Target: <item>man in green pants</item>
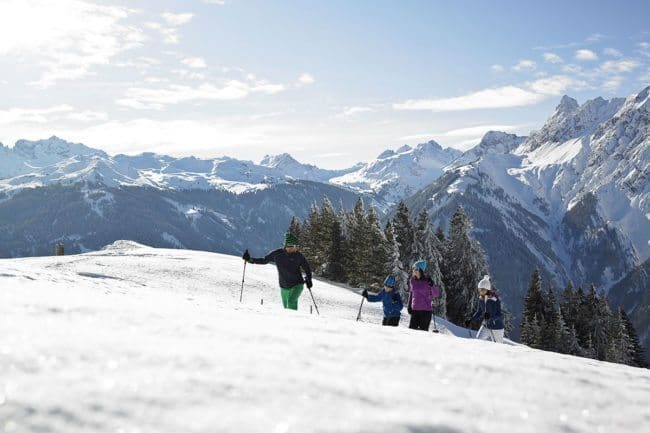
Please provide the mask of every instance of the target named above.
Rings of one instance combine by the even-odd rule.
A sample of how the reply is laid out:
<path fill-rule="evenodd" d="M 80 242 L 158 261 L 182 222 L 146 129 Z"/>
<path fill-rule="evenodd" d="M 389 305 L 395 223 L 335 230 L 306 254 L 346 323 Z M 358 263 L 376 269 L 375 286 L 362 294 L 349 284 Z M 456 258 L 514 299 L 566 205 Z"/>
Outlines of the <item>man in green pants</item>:
<path fill-rule="evenodd" d="M 298 240 L 296 236 L 290 233 L 286 233 L 285 238 L 284 247 L 273 251 L 262 258 L 252 258 L 247 249 L 243 254 L 242 258 L 249 263 L 258 264 L 266 264 L 272 262 L 276 265 L 279 277 L 279 283 L 281 290 L 281 295 L 284 308 L 298 310 L 298 300 L 303 290 L 303 284 L 306 284 L 309 289 L 312 287 L 312 273 L 309 265 L 306 259 L 299 251 Z M 305 274 L 304 280 L 302 272 L 303 270 Z"/>

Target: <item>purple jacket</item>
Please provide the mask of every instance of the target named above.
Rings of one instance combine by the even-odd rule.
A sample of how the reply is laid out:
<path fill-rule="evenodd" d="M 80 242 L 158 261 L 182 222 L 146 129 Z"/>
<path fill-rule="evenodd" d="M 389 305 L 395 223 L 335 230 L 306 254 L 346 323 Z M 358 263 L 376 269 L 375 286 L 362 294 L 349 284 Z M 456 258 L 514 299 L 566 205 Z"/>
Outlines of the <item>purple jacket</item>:
<path fill-rule="evenodd" d="M 413 311 L 432 311 L 432 299 L 440 296 L 440 291 L 429 277 L 423 276 L 422 280 L 414 277 L 410 278 L 410 287 L 411 287 L 409 299 L 409 304 Z"/>

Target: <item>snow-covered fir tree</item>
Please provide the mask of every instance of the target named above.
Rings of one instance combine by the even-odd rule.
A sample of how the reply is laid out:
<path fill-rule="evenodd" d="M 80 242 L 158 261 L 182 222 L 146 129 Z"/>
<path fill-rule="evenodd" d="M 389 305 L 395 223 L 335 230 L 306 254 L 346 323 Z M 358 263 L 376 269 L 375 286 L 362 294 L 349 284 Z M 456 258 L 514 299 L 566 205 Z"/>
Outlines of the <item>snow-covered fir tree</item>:
<path fill-rule="evenodd" d="M 543 316 L 543 312 L 544 302 L 542 292 L 542 282 L 539 269 L 535 268 L 531 276 L 527 292 L 525 297 L 523 313 L 521 325 L 521 339 L 522 343 L 534 348 L 541 348 L 540 320 Z"/>
<path fill-rule="evenodd" d="M 404 270 L 402 262 L 400 259 L 399 246 L 396 239 L 392 223 L 388 220 L 386 224 L 384 230 L 386 241 L 389 247 L 389 251 L 388 260 L 386 265 L 389 273 L 396 277 L 396 284 L 400 291 L 403 298 L 407 292 L 408 282 L 408 273 Z"/>
<path fill-rule="evenodd" d="M 391 251 L 388 243 L 383 232 L 379 218 L 375 209 L 372 206 L 367 213 L 367 225 L 368 247 L 367 253 L 368 255 L 368 268 L 369 278 L 365 283 L 370 287 L 380 290 L 387 273 L 386 264 Z"/>
<path fill-rule="evenodd" d="M 442 252 L 443 246 L 439 239 L 432 233 L 432 225 L 426 209 L 424 207 L 418 215 L 414 225 L 414 236 L 413 251 L 416 258 L 425 260 L 427 264 L 426 272 L 432 279 L 440 291 L 441 296 L 433 301 L 434 314 L 442 317 L 446 317 L 446 293 L 442 273 L 443 259 Z"/>
<path fill-rule="evenodd" d="M 460 206 L 452 216 L 449 234 L 445 242 L 444 255 L 443 279 L 447 294 L 447 316 L 451 322 L 461 325 L 470 318 L 476 301 L 478 283 L 487 272 L 487 267 L 484 254 L 478 242 L 469 235 L 472 226 L 469 219 Z"/>

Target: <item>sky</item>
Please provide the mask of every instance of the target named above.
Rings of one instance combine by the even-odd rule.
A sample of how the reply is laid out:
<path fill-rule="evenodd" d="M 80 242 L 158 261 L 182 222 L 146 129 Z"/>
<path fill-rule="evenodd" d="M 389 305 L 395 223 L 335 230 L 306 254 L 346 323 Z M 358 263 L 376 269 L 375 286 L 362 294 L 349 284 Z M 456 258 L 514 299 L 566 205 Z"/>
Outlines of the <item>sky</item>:
<path fill-rule="evenodd" d="M 403 1 L 105 0 L 0 0 L 0 142 L 11 147 L 19 139 L 42 139 L 54 135 L 116 154 L 150 152 L 180 156 L 214 157 L 224 155 L 257 162 L 266 154 L 291 153 L 297 160 L 327 168 L 341 168 L 372 159 L 385 150 L 435 140 L 444 147 L 469 149 L 490 129 L 526 135 L 541 127 L 565 93 L 582 102 L 600 96 L 605 98 L 630 96 L 650 85 L 650 4 L 647 0 L 605 1 Z"/>

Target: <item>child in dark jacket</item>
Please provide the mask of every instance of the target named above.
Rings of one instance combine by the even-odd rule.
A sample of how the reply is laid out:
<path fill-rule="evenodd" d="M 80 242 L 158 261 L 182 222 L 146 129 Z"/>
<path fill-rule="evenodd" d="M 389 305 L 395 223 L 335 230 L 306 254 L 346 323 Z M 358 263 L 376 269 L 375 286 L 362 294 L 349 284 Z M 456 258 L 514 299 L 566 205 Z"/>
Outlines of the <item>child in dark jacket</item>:
<path fill-rule="evenodd" d="M 479 301 L 478 308 L 470 320 L 466 321 L 466 325 L 482 322 L 480 328 L 477 334 L 476 338 L 484 340 L 489 340 L 503 344 L 504 332 L 504 324 L 501 309 L 501 303 L 497 293 L 491 289 L 491 284 L 488 274 L 478 283 L 479 297 Z"/>
<path fill-rule="evenodd" d="M 384 287 L 377 295 L 369 294 L 365 288 L 361 295 L 366 298 L 370 302 L 377 302 L 381 301 L 383 304 L 384 317 L 382 323 L 383 326 L 398 326 L 403 305 L 399 292 L 395 286 L 395 276 L 389 275 L 384 282 Z"/>

